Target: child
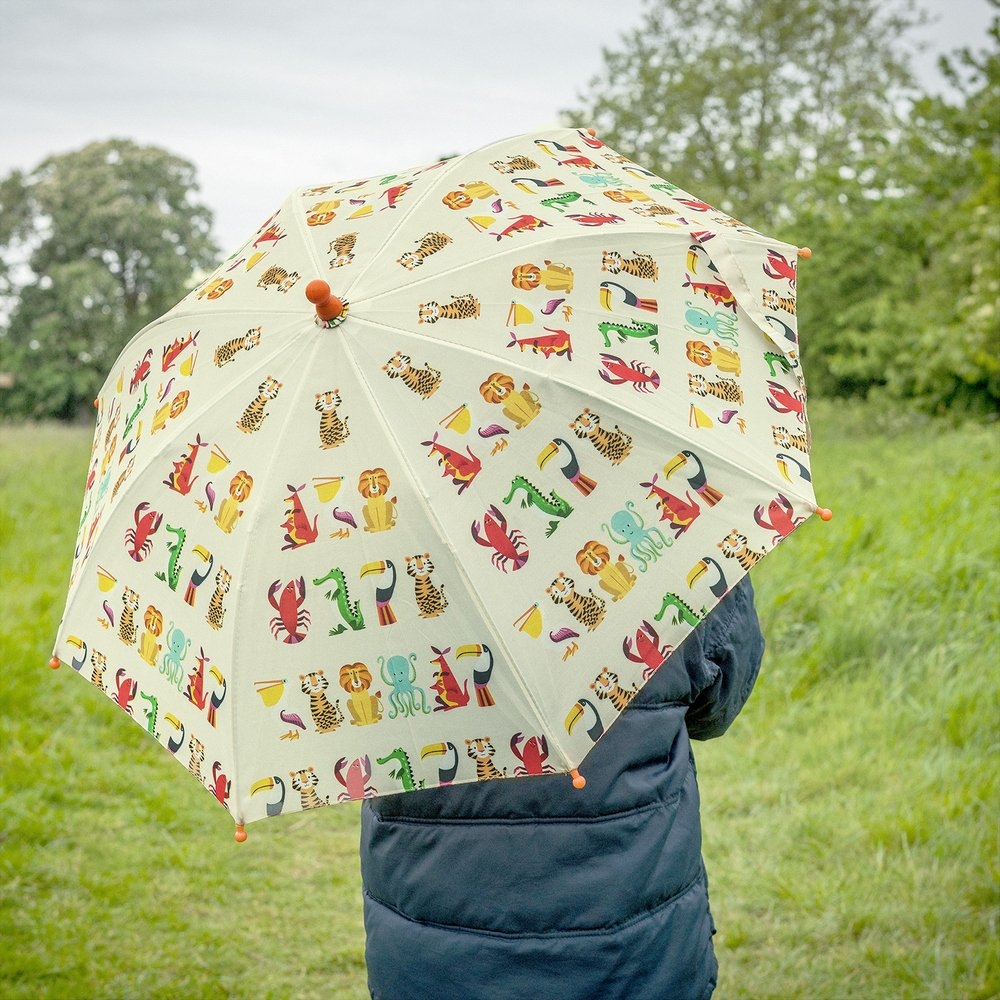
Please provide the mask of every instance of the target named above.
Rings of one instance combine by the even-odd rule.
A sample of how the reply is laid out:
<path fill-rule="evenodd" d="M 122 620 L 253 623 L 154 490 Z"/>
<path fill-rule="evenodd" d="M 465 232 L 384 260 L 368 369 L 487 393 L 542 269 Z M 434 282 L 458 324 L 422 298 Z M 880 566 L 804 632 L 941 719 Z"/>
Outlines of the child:
<path fill-rule="evenodd" d="M 749 578 L 744 578 L 664 663 L 588 755 L 583 769 L 587 786 L 577 791 L 566 774 L 481 782 L 368 800 L 363 807 L 361 853 L 369 985 L 373 1000 L 624 1000 L 708 998 L 714 990 L 717 971 L 701 841 L 698 789 L 689 738 L 707 739 L 724 733 L 751 693 L 764 650 Z"/>

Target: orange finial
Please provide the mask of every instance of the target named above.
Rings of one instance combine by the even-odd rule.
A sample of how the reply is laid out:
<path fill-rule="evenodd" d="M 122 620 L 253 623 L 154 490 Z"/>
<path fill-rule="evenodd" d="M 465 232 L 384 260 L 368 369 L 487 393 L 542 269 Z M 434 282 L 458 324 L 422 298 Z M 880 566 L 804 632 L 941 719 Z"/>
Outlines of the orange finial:
<path fill-rule="evenodd" d="M 344 308 L 343 303 L 340 299 L 332 295 L 329 283 L 320 279 L 315 279 L 308 283 L 305 290 L 306 297 L 315 306 L 318 317 L 322 320 L 328 321 L 336 319 L 342 314 Z"/>
<path fill-rule="evenodd" d="M 51 669 L 55 670 L 59 668 L 61 664 L 60 658 L 53 656 L 49 661 L 49 665 Z"/>
<path fill-rule="evenodd" d="M 569 773 L 571 774 L 573 787 L 578 790 L 584 788 L 586 784 L 586 780 L 584 776 L 579 773 L 578 769 L 572 769 Z"/>
<path fill-rule="evenodd" d="M 802 247 L 797 249 L 798 258 L 807 259 L 811 258 L 813 251 L 808 247 Z"/>
<path fill-rule="evenodd" d="M 247 835 L 244 823 L 237 823 L 234 838 L 237 843 L 242 843 L 246 841 Z"/>
<path fill-rule="evenodd" d="M 831 520 L 833 516 L 832 510 L 825 508 L 817 507 L 815 512 L 825 523 Z"/>

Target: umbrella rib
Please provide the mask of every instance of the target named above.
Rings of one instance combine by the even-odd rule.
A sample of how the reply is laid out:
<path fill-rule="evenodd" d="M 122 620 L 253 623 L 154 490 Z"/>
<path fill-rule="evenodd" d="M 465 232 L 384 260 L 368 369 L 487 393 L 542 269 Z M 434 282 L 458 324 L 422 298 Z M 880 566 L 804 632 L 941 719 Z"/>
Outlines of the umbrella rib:
<path fill-rule="evenodd" d="M 418 210 L 428 198 L 440 193 L 441 184 L 430 184 L 417 192 L 412 200 L 408 199 L 396 220 L 396 224 L 389 229 L 383 241 L 372 255 L 369 263 L 358 271 L 347 285 L 344 292 L 346 298 L 350 300 L 353 290 L 377 262 L 381 260 L 383 251 L 388 244 L 397 238 L 404 222 Z M 421 174 L 434 170 L 433 180 L 439 182 L 450 175 L 473 154 L 464 154 L 441 161 L 421 170 Z M 517 136 L 511 136 L 478 149 L 473 153 L 477 159 L 481 156 L 487 158 L 488 151 L 496 147 L 503 147 Z"/>
<path fill-rule="evenodd" d="M 526 253 L 571 239 L 574 245 L 586 247 L 589 239 L 595 245 L 605 245 L 610 242 L 607 234 L 566 229 L 555 234 L 540 237 L 531 242 L 516 243 L 495 246 L 495 253 L 457 263 L 448 268 L 417 277 L 404 286 L 408 291 L 423 284 L 438 281 L 450 274 L 472 268 L 487 268 L 504 257 L 516 257 L 523 258 Z M 366 303 L 382 296 L 398 292 L 401 286 L 397 284 L 367 293 L 362 301 Z M 615 231 L 620 235 L 641 236 L 648 238 L 652 231 L 647 228 L 632 227 Z M 689 243 L 692 236 L 685 230 L 672 231 L 664 230 L 665 234 L 682 236 L 683 242 Z"/>
<path fill-rule="evenodd" d="M 236 597 L 235 606 L 238 610 L 250 606 L 250 602 L 242 598 L 247 565 L 254 551 L 252 543 L 241 547 L 241 560 L 238 573 L 233 574 L 236 584 Z M 242 790 L 246 785 L 238 783 L 237 766 L 238 759 L 236 754 L 238 730 L 237 722 L 239 699 L 234 697 L 231 713 L 233 744 L 233 785 Z M 257 538 L 258 524 L 265 515 L 265 504 L 257 503 L 247 513 L 247 539 Z M 295 370 L 302 373 L 308 373 L 312 367 L 310 363 L 323 344 L 322 338 L 305 338 L 305 343 L 300 355 L 310 354 L 309 362 L 295 366 Z M 289 406 L 274 438 L 278 441 L 284 440 L 287 428 L 296 416 L 294 408 Z M 279 448 L 272 448 L 265 468 L 260 478 L 260 482 L 269 482 L 272 469 L 278 458 Z M 231 648 L 234 664 L 237 659 L 236 648 L 241 636 L 240 619 L 238 611 L 233 626 L 233 640 Z M 262 370 L 272 366 L 262 361 L 256 368 Z M 283 354 L 283 359 L 289 359 L 287 346 Z M 239 816 L 236 822 L 243 823 L 245 817 Z M 217 398 L 212 405 L 219 404 Z"/>
<path fill-rule="evenodd" d="M 418 335 L 409 329 L 363 316 L 356 316 L 357 320 L 375 327 L 380 327 L 419 341 L 432 341 L 451 350 L 469 355 L 496 361 L 496 355 L 490 352 L 479 350 L 470 345 L 436 337 L 433 330 L 423 331 Z M 771 470 L 754 456 L 737 458 L 728 456 L 699 440 L 697 447 L 699 454 L 706 455 L 743 475 L 749 474 L 762 483 L 769 483 L 772 477 Z M 617 414 L 626 422 L 641 423 L 655 434 L 669 433 L 684 441 L 682 436 L 659 425 L 648 416 L 637 412 L 615 402 L 611 397 L 607 396 L 603 400 L 604 405 Z M 507 361 L 508 366 L 519 368 L 533 378 L 580 394 L 584 391 L 580 386 L 553 373 L 545 372 Z M 791 487 L 783 488 L 783 493 L 795 497 L 814 512 L 817 508 L 815 495 L 803 493 Z M 369 383 L 365 379 L 365 385 L 371 390 Z"/>
<path fill-rule="evenodd" d="M 723 247 L 726 258 L 724 267 L 720 262 L 719 257 L 711 253 L 710 244 L 692 232 L 691 236 L 704 248 L 730 285 L 728 268 L 732 268 L 742 284 L 746 294 L 746 300 L 742 302 L 738 297 L 735 301 L 760 331 L 785 357 L 791 357 L 791 349 L 780 341 L 766 322 L 766 317 L 753 295 L 749 281 L 737 254 L 733 251 L 731 243 L 756 242 L 746 234 L 741 234 L 742 238 L 737 240 L 736 235 L 729 232 L 716 232 L 711 239 L 719 239 L 719 243 Z M 757 234 L 768 247 L 782 247 L 794 257 L 798 250 L 795 246 L 779 240 L 773 240 Z"/>
<path fill-rule="evenodd" d="M 406 290 L 413 290 L 423 284 L 439 282 L 448 275 L 472 268 L 487 268 L 505 257 L 523 257 L 527 250 L 534 251 L 570 238 L 576 244 L 586 246 L 588 238 L 596 245 L 606 245 L 611 241 L 607 235 L 596 233 L 581 233 L 576 230 L 560 230 L 558 234 L 544 236 L 533 241 L 496 247 L 495 253 L 477 258 L 473 261 L 465 260 L 431 274 L 422 275 L 405 284 Z M 779 340 L 762 319 L 763 315 L 752 295 L 750 285 L 737 256 L 729 245 L 730 233 L 720 232 L 715 236 L 725 251 L 727 268 L 732 268 L 742 284 L 745 295 L 736 302 L 755 325 L 784 356 L 790 356 L 790 348 Z M 652 236 L 673 237 L 689 244 L 693 241 L 704 245 L 691 228 L 667 229 L 663 227 L 653 229 L 645 225 L 637 224 L 614 230 L 614 237 L 635 236 L 647 240 Z M 401 286 L 388 284 L 383 288 L 367 292 L 364 297 L 352 303 L 354 309 L 362 308 L 383 296 L 397 293 Z M 762 238 L 770 246 L 783 246 L 794 250 L 792 245 Z M 374 263 L 374 259 L 352 284 L 352 289 Z"/>
<path fill-rule="evenodd" d="M 387 439 L 395 450 L 397 459 L 406 470 L 429 523 L 434 524 L 438 536 L 452 556 L 452 565 L 457 571 L 465 585 L 465 592 L 485 623 L 490 627 L 491 639 L 495 641 L 511 668 L 510 673 L 515 679 L 527 704 L 531 707 L 541 728 L 548 732 L 545 714 L 515 665 L 517 661 L 498 627 L 487 609 L 456 551 L 445 528 L 443 520 L 438 515 L 425 492 L 420 486 L 421 480 L 402 443 L 388 425 L 384 425 Z M 360 384 L 364 386 L 369 398 L 370 405 L 377 411 L 377 395 L 351 350 L 345 349 L 344 354 Z M 554 734 L 549 731 L 548 738 L 560 754 L 568 770 L 575 765 L 570 756 Z M 413 331 L 399 330 L 413 338 Z M 374 325 L 371 321 L 362 321 Z"/>

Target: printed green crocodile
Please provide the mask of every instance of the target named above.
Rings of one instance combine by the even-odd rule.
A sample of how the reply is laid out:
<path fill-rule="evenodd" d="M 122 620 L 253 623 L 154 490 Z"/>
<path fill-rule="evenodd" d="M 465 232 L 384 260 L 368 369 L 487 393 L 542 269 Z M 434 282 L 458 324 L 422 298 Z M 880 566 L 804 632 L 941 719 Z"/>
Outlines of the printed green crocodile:
<path fill-rule="evenodd" d="M 364 630 L 365 624 L 363 615 L 358 600 L 352 603 L 349 598 L 349 593 L 344 573 L 340 567 L 334 567 L 324 576 L 313 580 L 314 586 L 320 586 L 327 582 L 332 580 L 334 584 L 324 595 L 328 600 L 335 601 L 343 620 L 341 624 L 329 630 L 330 635 L 338 635 L 345 631 L 348 625 L 354 631 Z"/>
<path fill-rule="evenodd" d="M 517 474 L 512 481 L 510 489 L 502 502 L 509 505 L 518 491 L 523 490 L 525 495 L 521 498 L 521 507 L 526 508 L 530 505 L 535 507 L 544 513 L 559 518 L 567 518 L 574 508 L 553 490 L 546 496 L 525 477 Z M 558 526 L 559 520 L 550 521 L 545 537 L 551 536 Z"/>
<path fill-rule="evenodd" d="M 570 191 L 551 197 L 542 199 L 540 203 L 544 207 L 553 209 L 562 213 L 568 206 L 577 201 L 582 199 L 584 203 L 593 205 L 594 203 L 577 192 Z"/>
<path fill-rule="evenodd" d="M 155 695 L 152 695 L 140 690 L 139 694 L 141 698 L 149 702 L 150 706 L 148 709 L 144 708 L 143 711 L 147 721 L 147 729 L 150 735 L 159 740 L 161 735 L 156 731 L 158 716 L 158 700 Z"/>
<path fill-rule="evenodd" d="M 658 621 L 662 619 L 668 608 L 673 608 L 672 624 L 676 625 L 683 621 L 692 626 L 697 625 L 701 618 L 680 596 L 669 591 L 664 597 L 660 611 L 654 616 L 654 620 Z"/>
<path fill-rule="evenodd" d="M 607 321 L 598 324 L 598 328 L 603 337 L 605 347 L 610 349 L 611 333 L 615 334 L 623 345 L 627 339 L 649 339 L 654 352 L 659 354 L 659 346 L 656 338 L 658 334 L 658 328 L 656 324 L 640 321 L 634 321 L 629 324 Z"/>
<path fill-rule="evenodd" d="M 381 765 L 394 761 L 398 764 L 398 768 L 391 768 L 389 772 L 391 778 L 401 781 L 404 792 L 424 788 L 425 784 L 423 778 L 415 784 L 411 766 L 408 756 L 402 747 L 397 747 L 383 758 L 376 758 L 376 762 Z"/>
<path fill-rule="evenodd" d="M 782 354 L 771 352 L 764 352 L 763 357 L 769 368 L 772 377 L 776 377 L 775 364 L 785 373 L 792 372 L 792 363 Z"/>
<path fill-rule="evenodd" d="M 80 519 L 78 528 L 82 528 L 88 517 L 90 512 L 93 497 L 89 492 L 86 496 L 86 500 Z"/>
<path fill-rule="evenodd" d="M 131 428 L 148 401 L 148 387 L 144 383 L 143 388 L 143 394 L 134 411 L 129 416 L 126 421 L 122 434 L 123 440 L 128 438 Z"/>
<path fill-rule="evenodd" d="M 167 583 L 171 590 L 176 590 L 181 573 L 180 557 L 186 538 L 186 530 L 182 527 L 176 527 L 166 524 L 164 529 L 176 536 L 176 542 L 168 544 L 169 557 L 167 571 L 154 573 L 155 577 Z"/>

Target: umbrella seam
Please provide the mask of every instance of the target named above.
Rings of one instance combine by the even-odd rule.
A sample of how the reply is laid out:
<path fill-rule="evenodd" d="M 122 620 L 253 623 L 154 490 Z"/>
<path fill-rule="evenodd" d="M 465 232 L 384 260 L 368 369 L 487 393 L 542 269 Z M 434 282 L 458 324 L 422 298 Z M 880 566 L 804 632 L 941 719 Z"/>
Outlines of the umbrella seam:
<path fill-rule="evenodd" d="M 430 341 L 447 348 L 486 358 L 493 358 L 488 352 L 478 350 L 473 346 L 435 338 L 432 332 L 416 334 L 411 330 L 391 325 L 383 321 L 358 315 L 357 320 L 413 339 L 419 342 Z M 710 456 L 730 469 L 744 475 L 748 474 L 766 486 L 770 479 L 769 471 L 764 464 L 754 460 L 755 468 L 750 468 L 746 457 L 730 458 L 699 441 L 698 453 Z M 604 397 L 603 403 L 622 416 L 625 421 L 640 422 L 657 434 L 669 433 L 683 441 L 683 437 L 679 434 L 657 425 L 648 417 L 617 403 L 610 397 Z M 536 378 L 541 375 L 543 381 L 573 392 L 581 392 L 582 388 L 552 373 L 544 372 L 511 362 L 509 366 L 518 368 Z M 783 488 L 783 492 L 796 498 L 809 508 L 810 512 L 816 512 L 815 497 L 801 492 L 793 487 Z M 366 387 L 370 388 L 370 384 L 364 379 Z M 353 355 L 350 360 L 357 366 Z"/>
<path fill-rule="evenodd" d="M 350 298 L 353 290 L 381 257 L 383 249 L 397 236 L 404 222 L 417 211 L 422 204 L 431 196 L 432 191 L 436 194 L 440 189 L 433 185 L 428 185 L 417 193 L 411 201 L 407 200 L 404 210 L 400 214 L 396 223 L 389 231 L 368 264 L 357 272 L 345 289 L 345 297 Z M 419 165 L 404 170 L 401 174 L 405 175 L 416 169 L 420 171 L 419 177 L 431 170 L 436 171 L 435 180 L 442 180 L 454 172 L 457 166 L 465 161 L 471 156 L 485 156 L 490 149 L 502 146 L 514 139 L 520 138 L 520 135 L 512 135 L 468 153 L 458 155 L 423 167 Z"/>
<path fill-rule="evenodd" d="M 731 266 L 747 291 L 748 303 L 740 307 L 754 324 L 785 357 L 791 356 L 791 350 L 778 340 L 770 329 L 759 320 L 764 316 L 763 311 L 758 309 L 749 281 L 737 255 L 722 232 L 713 234 L 713 239 L 718 239 L 728 255 L 727 265 Z M 765 244 L 772 245 L 782 245 L 797 252 L 797 248 L 780 240 L 770 239 L 758 233 Z M 689 235 L 702 246 L 714 261 L 718 262 L 705 242 L 696 235 L 696 230 Z M 727 276 L 720 268 L 723 278 Z M 737 298 L 735 304 L 740 305 Z"/>
<path fill-rule="evenodd" d="M 492 638 L 510 666 L 510 675 L 516 682 L 542 729 L 549 731 L 549 739 L 563 758 L 567 771 L 578 765 L 546 724 L 546 716 L 522 675 L 508 642 L 504 638 L 468 574 L 465 570 L 442 520 L 421 485 L 421 480 L 394 430 L 386 424 L 386 439 L 394 446 L 399 460 L 408 473 L 415 492 L 424 505 L 430 523 L 434 523 L 439 538 L 451 556 L 454 567 L 465 584 L 465 594 L 489 629 Z M 378 412 L 377 395 L 353 353 L 347 346 L 345 341 L 344 355 L 353 368 L 356 376 L 367 392 L 372 407 Z"/>
<path fill-rule="evenodd" d="M 244 787 L 238 780 L 237 771 L 237 722 L 239 698 L 234 698 L 231 714 L 232 725 L 233 757 L 233 781 L 239 791 Z M 252 542 L 242 547 L 236 596 L 241 599 L 244 593 L 245 579 L 245 570 L 255 546 Z M 247 512 L 247 539 L 255 541 L 257 524 L 264 515 L 265 504 L 257 503 L 252 510 Z M 288 407 L 279 430 L 275 434 L 275 440 L 283 440 L 286 429 L 291 422 L 295 412 L 294 407 Z M 265 474 L 260 481 L 268 481 L 279 452 L 275 446 L 271 451 Z M 311 361 L 322 345 L 322 338 L 316 337 L 311 344 L 306 344 L 302 353 L 309 353 Z M 240 618 L 238 613 L 233 628 L 233 644 L 231 648 L 236 662 L 235 652 L 237 642 L 240 638 Z M 240 599 L 235 602 L 237 608 L 242 609 L 250 604 L 249 600 Z M 312 367 L 308 362 L 297 368 L 300 373 L 308 373 Z M 245 822 L 245 817 L 241 815 L 236 819 L 240 823 Z M 268 366 L 261 364 L 257 368 L 263 368 Z M 243 803 L 240 797 L 237 802 Z"/>

